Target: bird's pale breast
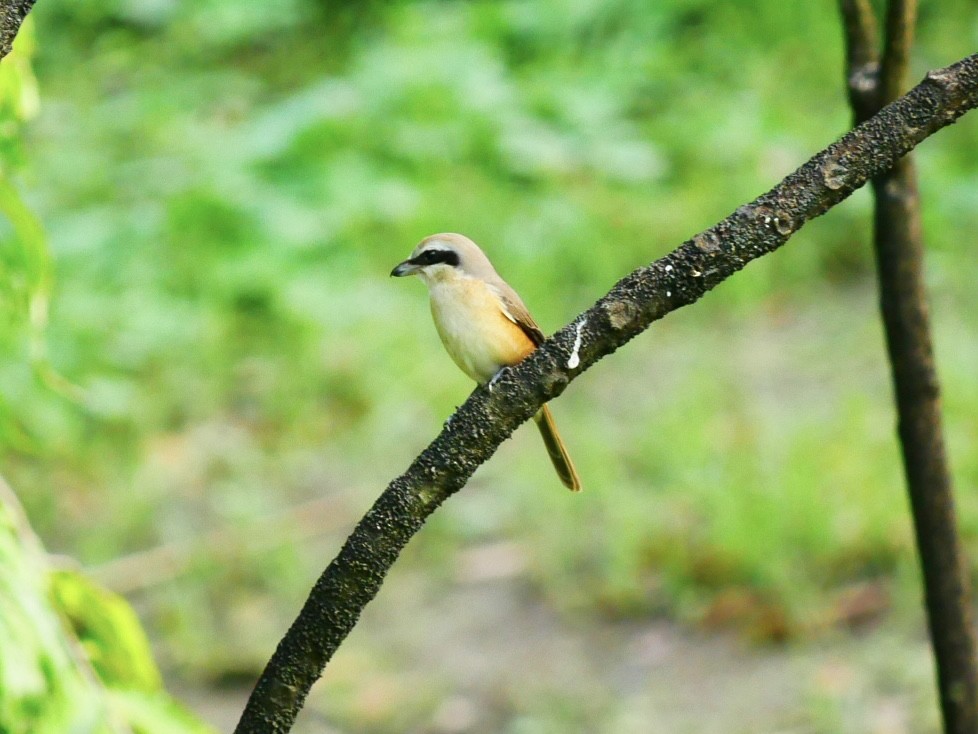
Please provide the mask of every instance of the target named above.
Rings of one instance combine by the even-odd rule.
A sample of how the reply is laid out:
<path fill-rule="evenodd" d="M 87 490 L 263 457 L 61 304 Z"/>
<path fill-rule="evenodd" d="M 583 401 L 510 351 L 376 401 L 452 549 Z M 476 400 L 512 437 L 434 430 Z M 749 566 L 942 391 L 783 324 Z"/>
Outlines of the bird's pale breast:
<path fill-rule="evenodd" d="M 433 319 L 442 342 L 452 358 L 464 372 L 479 383 L 487 383 L 501 367 L 516 364 L 534 350 L 535 346 L 522 329 L 506 316 L 499 298 L 483 281 L 468 277 L 461 277 L 430 284 L 430 302 Z"/>

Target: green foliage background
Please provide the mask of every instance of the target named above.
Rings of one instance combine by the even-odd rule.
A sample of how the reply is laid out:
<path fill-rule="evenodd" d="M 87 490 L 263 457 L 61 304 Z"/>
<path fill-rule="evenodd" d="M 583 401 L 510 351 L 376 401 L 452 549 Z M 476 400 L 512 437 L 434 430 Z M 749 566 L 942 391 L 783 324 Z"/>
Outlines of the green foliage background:
<path fill-rule="evenodd" d="M 833 3 L 528 0 L 504 2 L 199 2 L 81 0 L 36 7 L 41 105 L 24 145 L 2 138 L 21 165 L 15 189 L 7 173 L 1 187 L 5 322 L 0 377 L 4 469 L 49 547 L 76 556 L 136 601 L 169 669 L 224 679 L 254 672 L 352 522 L 422 447 L 471 388 L 438 346 L 421 287 L 385 277 L 421 237 L 436 231 L 462 231 L 481 243 L 548 331 L 566 323 L 629 270 L 659 256 L 765 189 L 848 128 L 839 26 Z M 882 583 L 895 610 L 915 619 L 919 595 L 868 253 L 869 198 L 862 192 L 691 309 L 675 314 L 573 385 L 554 408 L 587 488 L 579 498 L 560 490 L 531 432 L 520 432 L 424 530 L 401 565 L 450 584 L 464 549 L 512 541 L 533 595 L 573 618 L 669 616 L 695 625 L 729 621 L 762 639 L 817 635 L 838 624 L 840 600 L 854 584 Z M 978 124 L 970 117 L 921 146 L 919 158 L 939 366 L 945 389 L 947 429 L 966 545 L 978 559 L 978 402 L 974 240 L 978 225 Z M 978 15 L 968 0 L 923 3 L 912 77 L 972 52 L 978 39 Z M 123 567 L 111 561 L 159 545 L 167 552 Z"/>

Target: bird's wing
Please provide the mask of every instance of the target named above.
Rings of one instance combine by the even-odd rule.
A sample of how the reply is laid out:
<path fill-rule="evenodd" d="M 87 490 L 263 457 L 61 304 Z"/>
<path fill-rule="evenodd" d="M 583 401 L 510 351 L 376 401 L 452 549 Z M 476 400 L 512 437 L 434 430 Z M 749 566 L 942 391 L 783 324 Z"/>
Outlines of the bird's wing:
<path fill-rule="evenodd" d="M 545 341 L 545 335 L 530 314 L 522 301 L 512 288 L 502 282 L 490 286 L 499 298 L 503 313 L 507 318 L 518 326 L 537 347 Z"/>

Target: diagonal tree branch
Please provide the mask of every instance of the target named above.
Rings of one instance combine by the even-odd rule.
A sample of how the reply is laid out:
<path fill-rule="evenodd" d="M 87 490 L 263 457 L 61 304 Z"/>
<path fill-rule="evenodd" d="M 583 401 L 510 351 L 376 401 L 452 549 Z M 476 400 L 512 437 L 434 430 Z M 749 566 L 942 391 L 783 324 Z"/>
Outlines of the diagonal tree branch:
<path fill-rule="evenodd" d="M 939 385 L 934 361 L 925 285 L 919 196 L 913 159 L 910 155 L 873 180 L 875 202 L 874 239 L 881 309 L 897 405 L 899 435 L 924 583 L 928 623 L 935 654 L 942 715 L 946 734 L 973 734 L 978 731 L 978 672 L 967 565 L 957 529 L 953 492 L 942 432 Z M 857 124 L 898 95 L 905 82 L 916 17 L 916 0 L 889 0 L 882 65 L 875 82 L 862 99 L 853 98 L 851 82 L 856 72 L 854 61 L 876 56 L 876 40 L 852 32 L 852 0 L 841 0 L 846 29 L 847 73 L 854 116 Z"/>
<path fill-rule="evenodd" d="M 890 167 L 923 140 L 978 105 L 978 54 L 931 73 L 912 91 L 811 159 L 772 189 L 664 257 L 629 274 L 572 323 L 564 327 L 497 383 L 493 391 L 477 388 L 431 445 L 383 492 L 316 583 L 293 625 L 283 638 L 258 681 L 236 729 L 237 734 L 289 731 L 309 690 L 366 605 L 375 596 L 400 551 L 439 505 L 455 492 L 520 424 L 530 418 L 542 403 L 558 396 L 574 378 L 668 313 L 692 303 L 749 262 L 782 246 L 804 223 L 820 215 Z"/>
<path fill-rule="evenodd" d="M 15 38 L 24 20 L 34 4 L 36 0 L 3 0 L 0 10 L 0 60 L 10 53 Z"/>

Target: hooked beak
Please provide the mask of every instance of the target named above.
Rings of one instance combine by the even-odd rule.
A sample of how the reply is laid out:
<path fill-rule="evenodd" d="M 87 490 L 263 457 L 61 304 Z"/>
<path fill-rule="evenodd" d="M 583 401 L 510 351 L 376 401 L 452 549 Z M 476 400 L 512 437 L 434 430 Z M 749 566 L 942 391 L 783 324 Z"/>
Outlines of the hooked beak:
<path fill-rule="evenodd" d="M 410 260 L 405 260 L 399 264 L 391 271 L 390 275 L 393 277 L 402 277 L 414 274 L 420 270 L 420 266 L 414 263 Z"/>

